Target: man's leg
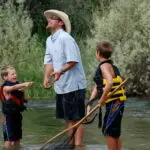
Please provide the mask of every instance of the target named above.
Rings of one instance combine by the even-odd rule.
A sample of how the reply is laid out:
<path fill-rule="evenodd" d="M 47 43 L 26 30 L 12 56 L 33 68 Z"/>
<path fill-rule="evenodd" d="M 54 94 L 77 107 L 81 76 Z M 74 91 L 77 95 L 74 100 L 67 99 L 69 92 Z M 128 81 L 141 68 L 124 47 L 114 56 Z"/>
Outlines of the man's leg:
<path fill-rule="evenodd" d="M 77 127 L 77 128 L 73 128 L 73 130 L 70 130 L 68 133 L 70 137 L 72 134 L 74 134 L 73 136 L 74 136 L 70 143 L 76 146 L 84 145 L 83 144 L 84 130 L 84 128 L 82 124 Z M 69 128 L 73 126 L 73 125 L 77 123 L 77 121 L 68 121 L 67 126 Z M 74 129 L 76 130 L 75 133 L 73 133 L 74 131 Z"/>
<path fill-rule="evenodd" d="M 69 128 L 73 126 L 74 125 L 74 121 L 67 121 L 67 125 L 66 128 Z M 75 140 L 74 134 L 70 142 L 71 145 L 75 145 L 74 138 Z M 71 131 L 68 131 L 68 135 L 69 137 L 72 136 L 73 132 L 73 130 L 69 130 Z"/>
<path fill-rule="evenodd" d="M 63 103 L 64 109 L 64 115 L 65 117 L 63 118 L 68 118 L 65 120 L 68 120 L 67 123 L 69 128 L 73 125 L 75 124 L 81 119 L 85 116 L 85 107 L 84 103 L 85 95 L 85 90 L 83 89 L 84 90 L 80 90 L 68 93 L 69 94 L 64 95 Z M 74 138 L 73 143 L 75 146 L 82 145 L 83 143 L 84 129 L 82 124 L 80 125 L 76 128 L 75 128 Z M 74 131 L 74 130 L 70 131 L 72 132 L 69 132 L 70 136 Z"/>
<path fill-rule="evenodd" d="M 81 124 L 82 125 L 78 126 L 75 136 L 75 145 L 78 146 L 83 145 L 84 129 L 84 126 Z"/>

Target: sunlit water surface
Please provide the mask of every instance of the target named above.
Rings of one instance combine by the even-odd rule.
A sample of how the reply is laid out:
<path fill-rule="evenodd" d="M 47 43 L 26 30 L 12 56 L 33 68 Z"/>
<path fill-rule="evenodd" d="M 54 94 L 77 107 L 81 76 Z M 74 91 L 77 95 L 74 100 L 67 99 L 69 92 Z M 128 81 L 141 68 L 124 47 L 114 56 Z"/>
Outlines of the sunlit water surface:
<path fill-rule="evenodd" d="M 60 120 L 56 120 L 55 117 L 55 104 L 51 104 L 49 100 L 41 100 L 35 101 L 33 100 L 28 103 L 29 107 L 28 110 L 23 113 L 24 118 L 23 123 L 23 131 L 22 148 L 20 149 L 27 150 L 39 150 L 40 146 L 46 141 L 57 133 L 63 130 L 63 126 L 64 122 Z M 123 150 L 150 150 L 150 98 L 129 98 L 126 104 L 126 106 L 123 118 L 122 125 L 122 142 Z M 101 129 L 97 129 L 97 120 L 92 124 L 84 126 L 86 130 L 84 140 L 86 145 L 78 150 L 105 150 L 107 149 L 105 140 L 101 133 Z M 3 145 L 2 130 L 0 130 L 1 135 L 0 144 L 1 145 Z"/>

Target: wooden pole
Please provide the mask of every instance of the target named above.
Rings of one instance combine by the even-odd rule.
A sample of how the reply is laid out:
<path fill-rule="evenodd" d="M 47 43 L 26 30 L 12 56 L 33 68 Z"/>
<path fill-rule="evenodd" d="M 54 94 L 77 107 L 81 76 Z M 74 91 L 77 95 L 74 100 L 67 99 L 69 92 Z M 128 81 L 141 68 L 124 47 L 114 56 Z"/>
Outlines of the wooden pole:
<path fill-rule="evenodd" d="M 79 121 L 75 124 L 69 128 L 66 129 L 60 132 L 53 137 L 48 140 L 41 146 L 40 150 L 42 150 L 46 144 L 47 145 L 50 141 L 51 142 L 54 140 L 58 137 L 67 132 L 73 129 L 74 128 L 76 128 L 78 126 L 84 121 L 94 112 L 99 108 L 100 108 L 100 106 L 98 103 L 89 113 L 89 114 L 85 116 Z M 118 90 L 128 81 L 128 78 L 126 79 L 116 88 L 108 95 L 108 99 L 110 97 Z"/>

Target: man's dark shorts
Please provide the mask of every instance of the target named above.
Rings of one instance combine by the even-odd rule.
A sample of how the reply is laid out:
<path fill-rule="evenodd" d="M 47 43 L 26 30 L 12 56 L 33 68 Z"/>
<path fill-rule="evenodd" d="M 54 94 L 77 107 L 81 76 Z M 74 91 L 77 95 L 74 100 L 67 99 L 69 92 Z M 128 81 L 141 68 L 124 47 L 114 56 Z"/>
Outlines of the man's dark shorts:
<path fill-rule="evenodd" d="M 19 113 L 11 115 L 9 114 L 10 115 L 3 114 L 3 131 L 4 141 L 17 141 L 21 139 L 22 137 L 22 115 Z"/>
<path fill-rule="evenodd" d="M 85 89 L 81 89 L 83 90 L 74 91 L 66 94 L 56 94 L 56 118 L 67 120 L 79 120 L 85 116 L 85 103 L 84 105 L 85 97 Z"/>

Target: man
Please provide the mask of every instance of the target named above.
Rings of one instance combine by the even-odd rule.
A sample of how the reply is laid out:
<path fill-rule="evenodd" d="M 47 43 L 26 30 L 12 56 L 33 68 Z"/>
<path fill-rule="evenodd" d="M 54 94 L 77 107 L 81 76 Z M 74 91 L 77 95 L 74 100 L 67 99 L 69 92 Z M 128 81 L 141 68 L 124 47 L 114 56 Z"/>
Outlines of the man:
<path fill-rule="evenodd" d="M 51 31 L 52 35 L 47 38 L 46 45 L 46 51 L 44 61 L 45 66 L 44 79 L 43 84 L 44 88 L 49 88 L 50 86 L 49 81 L 49 77 L 52 76 L 54 77 L 54 86 L 56 94 L 56 118 L 63 119 L 67 122 L 67 127 L 70 127 L 83 117 L 84 117 L 85 113 L 85 108 L 84 103 L 85 95 L 86 81 L 84 72 L 81 59 L 80 52 L 78 46 L 73 38 L 69 33 L 71 32 L 71 25 L 69 20 L 68 15 L 61 11 L 55 10 L 48 10 L 43 13 L 44 14 L 48 22 L 48 24 L 46 28 Z M 80 125 L 77 129 L 76 133 L 75 134 L 74 143 L 73 143 L 75 146 L 82 145 L 83 141 L 84 130 L 82 125 Z"/>

